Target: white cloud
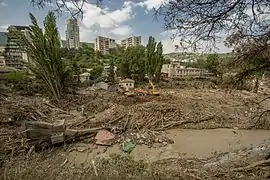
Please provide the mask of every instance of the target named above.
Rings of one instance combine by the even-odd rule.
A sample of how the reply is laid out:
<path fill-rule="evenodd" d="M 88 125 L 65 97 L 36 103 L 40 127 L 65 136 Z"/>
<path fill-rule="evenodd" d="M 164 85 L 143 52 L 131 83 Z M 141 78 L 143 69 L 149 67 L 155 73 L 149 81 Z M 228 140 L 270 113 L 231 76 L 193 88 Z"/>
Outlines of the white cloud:
<path fill-rule="evenodd" d="M 7 29 L 9 25 L 5 24 L 6 25 L 0 25 L 0 29 L 7 30 Z"/>
<path fill-rule="evenodd" d="M 170 37 L 178 31 L 176 30 L 166 30 L 168 31 L 164 31 L 160 33 L 161 36 Z"/>
<path fill-rule="evenodd" d="M 90 29 L 80 28 L 80 40 L 84 42 L 85 40 L 86 42 L 91 41 L 89 42 L 93 41 L 94 35 L 94 31 Z"/>
<path fill-rule="evenodd" d="M 2 7 L 3 6 L 7 6 L 7 3 L 3 2 L 1 2 Z"/>
<path fill-rule="evenodd" d="M 86 28 L 90 28 L 96 25 L 100 26 L 102 28 L 111 28 L 116 27 L 120 24 L 126 21 L 131 19 L 133 16 L 132 7 L 133 3 L 131 2 L 124 2 L 123 6 L 119 9 L 112 11 L 108 8 L 102 9 L 94 4 L 85 3 L 82 10 L 84 12 L 83 17 L 82 23 Z M 75 8 L 75 6 L 71 3 L 67 3 L 68 8 Z"/>
<path fill-rule="evenodd" d="M 118 36 L 123 36 L 130 35 L 132 33 L 132 29 L 128 26 L 125 25 L 117 27 L 113 29 L 108 33 L 111 33 Z"/>
<path fill-rule="evenodd" d="M 166 53 L 176 52 L 175 48 L 176 47 L 174 46 L 179 44 L 179 40 L 178 38 L 172 39 L 173 34 L 177 33 L 176 32 L 176 30 L 171 30 L 169 31 L 164 31 L 160 33 L 162 41 L 161 39 L 161 41 L 163 45 L 163 52 Z"/>
<path fill-rule="evenodd" d="M 96 36 L 103 36 L 113 38 L 117 40 L 121 38 L 126 35 L 131 34 L 132 30 L 129 26 L 125 25 L 125 21 L 126 22 L 134 17 L 133 6 L 134 8 L 134 3 L 129 1 L 125 1 L 121 8 L 114 10 L 107 8 L 101 8 L 93 4 L 85 3 L 82 10 L 83 12 L 83 17 L 80 23 L 80 41 L 93 41 Z M 68 8 L 72 9 L 76 7 L 71 3 L 67 3 Z"/>
<path fill-rule="evenodd" d="M 171 40 L 169 39 L 165 40 L 161 40 L 161 41 L 163 45 L 163 53 L 168 53 L 175 52 L 175 49 L 173 44 Z"/>
<path fill-rule="evenodd" d="M 146 1 L 138 3 L 139 6 L 146 7 L 148 11 L 149 10 L 152 10 L 153 8 L 157 8 L 164 3 L 168 2 L 168 0 L 146 0 Z"/>
<path fill-rule="evenodd" d="M 176 52 L 175 45 L 179 45 L 180 43 L 181 37 L 176 37 L 172 38 L 175 33 L 177 33 L 177 31 L 176 30 L 172 30 L 170 31 L 165 31 L 161 33 L 160 32 L 161 38 L 161 42 L 163 43 L 163 47 L 164 53 L 167 53 Z M 213 51 L 217 52 L 222 53 L 230 52 L 232 49 L 225 46 L 224 43 L 224 42 L 226 38 L 225 34 L 220 34 L 221 38 L 218 42 L 217 40 L 215 46 L 216 44 L 217 49 L 213 49 Z M 199 49 L 198 52 L 203 52 L 201 51 L 208 52 L 209 52 L 209 49 L 203 49 Z M 207 46 L 207 42 L 202 42 L 206 45 L 205 46 L 204 48 Z M 200 43 L 202 43 L 201 41 Z M 189 51 L 191 51 L 190 49 Z"/>

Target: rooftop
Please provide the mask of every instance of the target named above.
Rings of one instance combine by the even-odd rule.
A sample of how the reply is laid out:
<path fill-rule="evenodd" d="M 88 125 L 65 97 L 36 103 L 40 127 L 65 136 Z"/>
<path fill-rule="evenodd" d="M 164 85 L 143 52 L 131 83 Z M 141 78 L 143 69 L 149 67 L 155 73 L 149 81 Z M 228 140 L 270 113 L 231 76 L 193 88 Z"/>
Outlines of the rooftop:
<path fill-rule="evenodd" d="M 135 81 L 131 79 L 127 78 L 122 80 L 121 79 L 120 83 L 134 83 Z"/>
<path fill-rule="evenodd" d="M 30 27 L 28 26 L 21 26 L 15 25 L 11 25 L 7 28 L 9 29 L 10 28 L 14 28 L 18 30 L 23 30 L 28 29 L 29 31 Z"/>

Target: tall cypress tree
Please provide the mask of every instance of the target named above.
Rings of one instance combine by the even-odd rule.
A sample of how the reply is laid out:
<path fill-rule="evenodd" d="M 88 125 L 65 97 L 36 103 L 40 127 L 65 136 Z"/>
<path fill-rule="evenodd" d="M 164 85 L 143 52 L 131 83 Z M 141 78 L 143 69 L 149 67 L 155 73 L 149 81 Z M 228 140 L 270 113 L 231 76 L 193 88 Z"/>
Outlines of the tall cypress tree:
<path fill-rule="evenodd" d="M 148 76 L 149 80 L 157 82 L 159 81 L 161 70 L 163 63 L 164 59 L 162 54 L 163 52 L 163 46 L 161 42 L 158 43 L 156 42 L 154 37 L 150 36 L 146 48 L 146 72 Z"/>
<path fill-rule="evenodd" d="M 147 75 L 150 80 L 153 81 L 154 75 L 156 70 L 157 64 L 157 60 L 155 54 L 156 42 L 154 37 L 150 36 L 148 40 L 148 43 L 146 47 L 146 65 L 145 63 L 146 71 Z"/>
<path fill-rule="evenodd" d="M 154 81 L 157 83 L 159 82 L 161 73 L 162 66 L 164 62 L 163 51 L 163 46 L 161 42 L 160 42 L 157 44 L 156 53 L 157 65 L 155 73 L 155 77 Z"/>

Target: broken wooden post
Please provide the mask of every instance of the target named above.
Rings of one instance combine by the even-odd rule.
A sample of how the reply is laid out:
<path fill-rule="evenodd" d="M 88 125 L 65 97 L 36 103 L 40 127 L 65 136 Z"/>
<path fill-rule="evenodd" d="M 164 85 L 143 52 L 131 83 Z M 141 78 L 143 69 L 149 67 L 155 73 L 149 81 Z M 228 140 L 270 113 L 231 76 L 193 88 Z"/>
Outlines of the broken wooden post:
<path fill-rule="evenodd" d="M 51 123 L 41 122 L 31 121 L 29 121 L 25 123 L 25 127 L 27 131 L 26 132 L 27 138 L 31 139 L 33 140 L 42 138 L 45 139 L 50 139 L 52 133 L 52 129 L 53 125 Z"/>
<path fill-rule="evenodd" d="M 65 138 L 64 137 L 64 133 L 66 128 L 65 124 L 65 120 L 58 120 L 53 124 L 52 129 L 51 142 L 52 144 L 56 144 L 64 142 Z"/>
<path fill-rule="evenodd" d="M 31 140 L 40 140 L 49 142 L 50 144 L 54 144 L 64 142 L 64 133 L 66 128 L 65 125 L 65 120 L 59 120 L 54 123 L 55 124 L 45 122 L 29 121 L 25 123 L 26 132 L 27 138 L 29 138 Z"/>
<path fill-rule="evenodd" d="M 29 139 L 36 144 L 40 144 L 45 143 L 51 145 L 61 143 L 65 141 L 67 139 L 74 138 L 79 136 L 83 136 L 83 135 L 96 133 L 103 128 L 82 129 L 78 130 L 74 129 L 70 129 L 66 127 L 65 120 L 57 120 L 57 121 L 52 124 L 52 123 L 43 122 L 31 121 L 26 122 L 25 125 L 27 138 Z"/>

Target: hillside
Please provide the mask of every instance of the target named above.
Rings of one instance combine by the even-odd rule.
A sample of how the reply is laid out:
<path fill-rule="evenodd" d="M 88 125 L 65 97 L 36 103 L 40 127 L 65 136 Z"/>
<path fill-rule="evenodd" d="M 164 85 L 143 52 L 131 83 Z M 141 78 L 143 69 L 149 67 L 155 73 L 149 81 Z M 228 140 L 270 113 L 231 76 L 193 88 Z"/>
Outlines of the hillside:
<path fill-rule="evenodd" d="M 164 57 L 167 59 L 174 59 L 178 60 L 191 59 L 197 59 L 199 58 L 206 59 L 207 57 L 210 53 L 185 53 L 179 52 L 176 52 L 172 53 L 164 54 Z M 227 57 L 231 54 L 229 53 L 218 53 L 220 57 Z"/>

